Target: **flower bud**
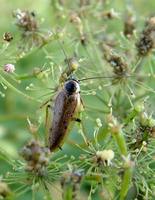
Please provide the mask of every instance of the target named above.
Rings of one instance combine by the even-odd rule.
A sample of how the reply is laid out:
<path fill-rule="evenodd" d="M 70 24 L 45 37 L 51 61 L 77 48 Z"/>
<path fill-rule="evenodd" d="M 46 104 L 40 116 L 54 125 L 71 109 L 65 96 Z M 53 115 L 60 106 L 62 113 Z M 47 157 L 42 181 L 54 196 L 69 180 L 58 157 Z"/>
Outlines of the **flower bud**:
<path fill-rule="evenodd" d="M 108 167 L 111 163 L 111 161 L 114 157 L 114 152 L 111 150 L 104 150 L 102 151 L 97 151 L 96 153 L 97 161 L 102 162 L 105 164 L 107 164 Z"/>
<path fill-rule="evenodd" d="M 4 71 L 9 73 L 13 73 L 15 70 L 15 66 L 12 64 L 5 64 L 4 67 Z"/>

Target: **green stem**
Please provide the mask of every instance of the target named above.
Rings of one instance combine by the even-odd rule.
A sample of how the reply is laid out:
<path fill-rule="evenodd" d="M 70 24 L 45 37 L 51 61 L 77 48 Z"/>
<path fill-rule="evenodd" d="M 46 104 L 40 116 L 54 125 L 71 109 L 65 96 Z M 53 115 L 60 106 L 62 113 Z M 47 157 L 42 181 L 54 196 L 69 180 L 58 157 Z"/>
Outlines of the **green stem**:
<path fill-rule="evenodd" d="M 133 110 L 132 110 L 128 116 L 124 121 L 124 125 L 128 125 L 128 123 L 130 123 L 137 115 L 143 111 L 144 107 L 143 103 L 138 103 L 140 104 L 135 105 Z"/>
<path fill-rule="evenodd" d="M 42 102 L 40 100 L 36 100 L 36 99 L 24 93 L 17 89 L 11 84 L 3 77 L 0 75 L 0 80 L 9 88 L 15 92 L 25 97 L 26 99 L 30 100 L 40 103 Z"/>
<path fill-rule="evenodd" d="M 115 133 L 113 133 L 113 136 L 115 140 L 122 155 L 127 156 L 128 155 L 126 142 L 124 137 L 122 131 Z"/>
<path fill-rule="evenodd" d="M 36 78 L 36 74 L 25 74 L 23 75 L 17 76 L 15 77 L 19 80 L 29 79 L 32 78 Z"/>
<path fill-rule="evenodd" d="M 127 117 L 126 119 L 125 117 L 124 124 L 124 125 L 128 125 L 137 115 L 139 113 L 135 110 L 134 110 L 131 112 L 130 113 Z"/>
<path fill-rule="evenodd" d="M 124 173 L 121 186 L 120 195 L 120 200 L 124 200 L 126 195 L 127 195 L 127 193 L 129 189 L 132 176 L 132 168 L 133 167 L 129 166 L 124 169 Z M 121 130 L 120 131 L 120 132 L 116 134 L 114 134 L 114 137 L 117 144 L 122 155 L 126 157 L 128 156 L 127 146 L 126 143 L 125 139 Z M 129 159 L 128 161 L 124 161 L 126 162 L 130 162 Z"/>
<path fill-rule="evenodd" d="M 73 198 L 72 199 L 73 193 L 73 191 L 72 186 L 67 186 L 64 190 L 64 195 L 63 193 L 64 200 L 72 200 Z"/>
<path fill-rule="evenodd" d="M 128 168 L 126 168 L 124 174 L 121 186 L 120 195 L 120 200 L 124 200 L 126 196 L 129 189 L 130 184 L 132 176 L 132 168 L 130 167 Z"/>
<path fill-rule="evenodd" d="M 141 57 L 139 56 L 137 60 L 138 60 L 134 70 L 134 73 L 138 73 L 140 70 L 142 66 L 143 64 L 144 66 L 145 58 L 146 57 Z"/>
<path fill-rule="evenodd" d="M 120 125 L 117 123 L 113 121 L 113 125 L 111 131 L 116 143 L 117 143 L 119 150 L 120 151 L 122 156 L 124 156 L 124 173 L 121 186 L 120 193 L 120 200 L 124 200 L 126 195 L 127 195 L 127 193 L 129 189 L 132 176 L 132 163 L 129 159 L 128 156 L 127 146 L 124 135 L 123 136 L 123 132 Z"/>

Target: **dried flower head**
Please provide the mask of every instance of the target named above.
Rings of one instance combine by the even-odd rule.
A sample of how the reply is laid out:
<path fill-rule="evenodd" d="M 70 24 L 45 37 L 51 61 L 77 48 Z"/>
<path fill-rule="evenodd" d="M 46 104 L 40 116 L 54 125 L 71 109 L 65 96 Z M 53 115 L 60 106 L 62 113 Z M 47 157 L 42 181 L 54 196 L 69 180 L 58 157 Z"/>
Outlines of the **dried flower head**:
<path fill-rule="evenodd" d="M 51 35 L 47 34 L 45 35 L 44 33 L 42 34 L 39 28 L 38 21 L 37 23 L 36 17 L 34 12 L 30 12 L 26 10 L 22 10 L 18 9 L 13 12 L 13 16 L 16 20 L 16 24 L 19 29 L 20 29 L 22 33 L 21 37 L 23 41 L 22 42 L 20 46 L 21 49 L 28 51 L 33 47 L 43 45 L 41 44 L 45 44 L 50 36 Z"/>
<path fill-rule="evenodd" d="M 152 17 L 148 19 L 146 23 L 143 31 L 142 32 L 139 40 L 136 44 L 137 50 L 139 55 L 142 56 L 146 56 L 149 52 L 153 51 L 152 50 L 155 46 L 155 17 Z"/>
<path fill-rule="evenodd" d="M 13 12 L 13 17 L 17 18 L 16 19 L 16 25 L 21 29 L 26 32 L 32 32 L 37 30 L 38 28 L 37 21 L 36 21 L 34 12 L 30 12 L 25 10 L 23 10 L 18 9 Z"/>
<path fill-rule="evenodd" d="M 40 141 L 34 140 L 30 142 L 22 149 L 21 154 L 23 158 L 24 158 L 27 163 L 27 165 L 26 169 L 31 172 L 34 172 L 41 175 L 46 167 L 48 165 L 50 152 L 48 148 L 44 147 L 41 146 L 39 142 Z"/>
<path fill-rule="evenodd" d="M 127 72 L 127 65 L 122 59 L 122 58 L 116 55 L 112 55 L 109 59 L 108 61 L 111 65 L 113 68 L 114 75 L 115 74 L 119 76 L 125 75 Z"/>
<path fill-rule="evenodd" d="M 136 19 L 135 18 L 131 13 L 127 13 L 129 14 L 125 17 L 124 24 L 124 35 L 129 38 L 132 36 L 135 29 L 135 23 Z"/>
<path fill-rule="evenodd" d="M 9 32 L 5 32 L 3 35 L 3 37 L 4 41 L 11 42 L 13 39 L 13 37 L 11 33 Z"/>
<path fill-rule="evenodd" d="M 103 47 L 105 52 L 104 55 L 104 57 L 108 63 L 109 63 L 113 70 L 114 76 L 115 76 L 113 80 L 113 83 L 118 83 L 116 82 L 120 81 L 126 80 L 126 77 L 129 76 L 129 70 L 128 65 L 123 59 L 123 58 L 118 55 L 113 53 L 109 47 L 105 46 Z"/>
<path fill-rule="evenodd" d="M 4 69 L 5 72 L 12 73 L 15 71 L 15 66 L 12 64 L 5 64 L 3 69 Z"/>

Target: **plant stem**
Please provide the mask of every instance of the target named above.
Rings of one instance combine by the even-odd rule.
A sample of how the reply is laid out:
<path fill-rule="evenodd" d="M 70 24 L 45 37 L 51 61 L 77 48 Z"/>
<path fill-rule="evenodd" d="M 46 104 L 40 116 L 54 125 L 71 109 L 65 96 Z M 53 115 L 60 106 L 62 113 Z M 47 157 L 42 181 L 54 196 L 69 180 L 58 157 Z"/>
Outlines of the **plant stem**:
<path fill-rule="evenodd" d="M 116 143 L 117 143 L 119 150 L 124 158 L 124 173 L 121 186 L 120 193 L 120 200 L 124 200 L 127 193 L 129 189 L 132 176 L 132 162 L 129 160 L 128 155 L 127 146 L 123 132 L 121 126 L 113 116 L 110 117 L 110 122 L 109 124 L 111 133 L 114 138 Z"/>
<path fill-rule="evenodd" d="M 116 134 L 113 134 L 113 136 L 115 140 L 122 155 L 127 156 L 128 155 L 127 148 L 127 147 L 124 136 L 123 135 L 122 131 Z"/>
<path fill-rule="evenodd" d="M 124 173 L 121 186 L 120 195 L 120 200 L 124 200 L 126 195 L 127 195 L 127 193 L 129 189 L 132 176 L 132 167 L 130 166 L 124 168 Z M 126 157 L 128 156 L 128 154 L 126 142 L 124 137 L 122 131 L 120 132 L 119 133 L 114 135 L 115 140 L 117 144 L 122 155 Z M 129 162 L 131 161 L 126 161 Z"/>
<path fill-rule="evenodd" d="M 124 200 L 126 196 L 129 189 L 130 184 L 132 176 L 132 168 L 130 167 L 128 168 L 126 168 L 124 174 L 121 186 L 120 195 L 120 200 Z"/>
<path fill-rule="evenodd" d="M 27 99 L 29 100 L 33 100 L 33 101 L 41 103 L 41 101 L 34 98 L 22 92 L 16 88 L 11 84 L 3 77 L 0 75 L 0 80 L 9 88 L 19 94 L 23 96 Z"/>

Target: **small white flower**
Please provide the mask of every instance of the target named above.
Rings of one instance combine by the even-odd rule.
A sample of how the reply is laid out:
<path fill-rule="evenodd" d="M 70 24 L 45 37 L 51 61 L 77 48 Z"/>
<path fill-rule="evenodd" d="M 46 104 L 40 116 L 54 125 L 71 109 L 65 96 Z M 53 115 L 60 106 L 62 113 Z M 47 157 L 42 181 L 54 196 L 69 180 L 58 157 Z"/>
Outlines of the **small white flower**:
<path fill-rule="evenodd" d="M 143 141 L 142 144 L 143 146 L 147 146 L 147 142 L 145 141 Z"/>
<path fill-rule="evenodd" d="M 97 118 L 96 121 L 98 127 L 102 127 L 102 123 L 100 118 Z"/>
<path fill-rule="evenodd" d="M 97 158 L 100 158 L 105 165 L 106 163 L 108 167 L 111 163 L 111 161 L 114 157 L 114 152 L 111 150 L 104 150 L 102 151 L 97 151 L 96 154 Z"/>
<path fill-rule="evenodd" d="M 15 66 L 12 64 L 5 64 L 4 67 L 4 71 L 9 73 L 13 73 L 15 70 Z"/>

